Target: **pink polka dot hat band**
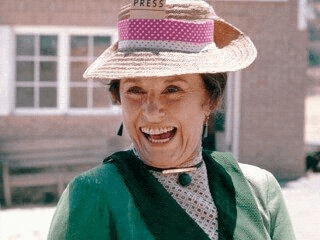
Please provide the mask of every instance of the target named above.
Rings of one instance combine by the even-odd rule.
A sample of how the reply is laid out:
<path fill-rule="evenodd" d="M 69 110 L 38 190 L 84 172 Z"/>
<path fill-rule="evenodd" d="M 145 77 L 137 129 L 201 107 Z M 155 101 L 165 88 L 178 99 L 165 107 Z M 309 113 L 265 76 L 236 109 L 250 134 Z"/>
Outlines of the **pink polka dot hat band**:
<path fill-rule="evenodd" d="M 213 8 L 206 2 L 202 0 L 158 0 L 159 4 L 158 8 L 152 9 L 151 1 L 131 0 L 132 4 L 122 7 L 119 16 L 118 30 L 119 34 L 119 40 L 111 46 L 89 66 L 84 74 L 84 78 L 96 78 L 106 80 L 140 77 L 167 76 L 197 73 L 211 73 L 235 71 L 248 67 L 256 58 L 257 52 L 250 38 L 215 14 Z M 133 4 L 142 4 L 143 9 L 133 9 Z"/>
<path fill-rule="evenodd" d="M 210 20 L 202 22 L 191 22 L 172 19 L 126 19 L 119 22 L 118 26 L 119 32 L 119 51 L 125 51 L 129 49 L 149 49 L 194 52 L 199 52 L 207 45 L 213 43 L 214 20 Z"/>

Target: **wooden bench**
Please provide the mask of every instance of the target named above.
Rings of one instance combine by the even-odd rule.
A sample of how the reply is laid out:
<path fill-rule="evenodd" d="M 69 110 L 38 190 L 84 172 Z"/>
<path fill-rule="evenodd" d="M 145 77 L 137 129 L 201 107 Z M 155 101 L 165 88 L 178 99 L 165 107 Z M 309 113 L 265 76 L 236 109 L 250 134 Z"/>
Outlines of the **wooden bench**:
<path fill-rule="evenodd" d="M 8 207 L 12 205 L 11 189 L 15 187 L 29 187 L 42 186 L 57 185 L 57 191 L 59 198 L 67 185 L 75 176 L 81 172 L 89 169 L 99 164 L 98 159 L 94 158 L 72 159 L 63 158 L 63 159 L 56 161 L 47 161 L 43 162 L 39 161 L 30 161 L 29 159 L 19 160 L 7 160 L 3 161 L 3 180 L 5 200 Z M 12 171 L 16 173 L 22 170 L 27 169 L 44 171 L 39 173 L 30 171 L 26 173 L 13 174 Z M 85 166 L 79 170 L 78 166 Z"/>
<path fill-rule="evenodd" d="M 34 187 L 54 185 L 57 186 L 57 194 L 60 197 L 66 186 L 73 178 L 81 172 L 101 164 L 103 159 L 107 154 L 115 149 L 114 141 L 106 138 L 86 137 L 60 138 L 51 138 L 47 139 L 43 138 L 12 141 L 5 142 L 1 144 L 1 148 L 3 168 L 3 181 L 5 201 L 7 206 L 12 206 L 12 189 L 16 187 Z"/>

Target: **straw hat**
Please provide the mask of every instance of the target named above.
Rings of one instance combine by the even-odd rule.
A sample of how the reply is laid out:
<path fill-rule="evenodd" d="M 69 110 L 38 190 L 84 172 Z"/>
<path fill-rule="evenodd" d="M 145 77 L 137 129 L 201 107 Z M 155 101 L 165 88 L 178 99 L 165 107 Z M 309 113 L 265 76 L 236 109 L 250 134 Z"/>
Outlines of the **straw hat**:
<path fill-rule="evenodd" d="M 120 10 L 118 27 L 119 33 L 119 40 L 109 48 L 91 64 L 84 74 L 84 78 L 98 78 L 108 80 L 135 77 L 169 76 L 193 73 L 211 73 L 235 71 L 245 68 L 253 62 L 257 55 L 257 51 L 250 39 L 239 30 L 216 15 L 212 7 L 203 0 L 167 0 L 165 4 L 163 0 L 132 0 L 132 4 L 124 7 Z"/>

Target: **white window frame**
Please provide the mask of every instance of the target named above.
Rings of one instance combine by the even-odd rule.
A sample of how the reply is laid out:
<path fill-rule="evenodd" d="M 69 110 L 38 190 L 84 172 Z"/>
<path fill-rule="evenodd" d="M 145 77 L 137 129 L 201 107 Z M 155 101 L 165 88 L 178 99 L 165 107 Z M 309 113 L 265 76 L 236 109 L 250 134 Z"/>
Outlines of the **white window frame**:
<path fill-rule="evenodd" d="M 14 41 L 14 34 L 12 28 L 9 26 L 2 25 L 0 28 L 0 86 L 0 115 L 9 115 L 12 111 L 14 102 L 12 102 L 14 89 L 14 71 L 15 57 L 14 59 L 15 54 L 13 46 Z"/>
<path fill-rule="evenodd" d="M 70 37 L 74 35 L 95 36 L 100 36 L 111 35 L 111 45 L 118 39 L 118 33 L 116 28 L 112 27 L 83 27 L 37 26 L 13 26 L 13 31 L 15 35 L 58 35 L 57 72 L 57 108 L 15 108 L 16 95 L 15 97 L 16 88 L 15 84 L 16 80 L 15 74 L 16 50 L 16 41 L 13 41 L 14 44 L 13 49 L 14 54 L 12 58 L 14 72 L 13 72 L 11 80 L 14 84 L 11 96 L 10 95 L 11 108 L 10 112 L 16 115 L 60 115 L 64 114 L 77 115 L 117 115 L 121 112 L 120 108 L 116 106 L 108 108 L 94 109 L 88 108 L 82 108 L 78 109 L 69 107 L 70 89 L 70 85 L 69 78 L 70 74 L 69 66 L 71 57 L 70 56 Z"/>
<path fill-rule="evenodd" d="M 240 141 L 241 107 L 241 71 L 236 72 L 232 72 L 228 74 L 228 79 L 226 89 L 227 93 L 226 106 L 225 137 L 226 151 L 232 152 L 238 162 L 239 158 L 239 147 Z"/>
<path fill-rule="evenodd" d="M 240 138 L 241 111 L 241 70 L 236 72 L 228 72 L 228 79 L 225 91 L 224 100 L 224 110 L 225 116 L 224 127 L 224 131 L 219 131 L 215 132 L 216 141 L 216 145 L 217 151 L 226 152 L 232 152 L 236 160 L 239 160 Z"/>
<path fill-rule="evenodd" d="M 310 5 L 308 0 L 298 0 L 298 29 L 302 31 L 305 30 L 307 30 L 308 25 L 308 21 L 312 19 L 315 19 L 316 17 L 315 13 L 314 13 L 312 8 Z"/>

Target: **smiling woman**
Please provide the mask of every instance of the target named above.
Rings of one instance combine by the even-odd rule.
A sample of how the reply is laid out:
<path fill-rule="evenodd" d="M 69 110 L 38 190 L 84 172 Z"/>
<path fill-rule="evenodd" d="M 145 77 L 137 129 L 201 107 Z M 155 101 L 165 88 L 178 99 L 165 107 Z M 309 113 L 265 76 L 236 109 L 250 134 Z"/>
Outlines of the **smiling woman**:
<path fill-rule="evenodd" d="M 121 104 L 123 111 L 123 119 L 126 127 L 141 158 L 145 163 L 155 167 L 164 168 L 194 165 L 194 159 L 199 154 L 201 147 L 202 126 L 210 113 L 210 100 L 204 87 L 204 84 L 199 74 L 190 74 L 181 76 L 132 79 L 120 81 L 120 94 Z M 164 129 L 170 130 L 172 131 L 164 131 Z"/>
<path fill-rule="evenodd" d="M 226 82 L 226 73 L 220 73 L 218 74 L 192 74 L 164 77 L 142 78 L 134 78 L 122 80 L 120 89 L 120 80 L 115 80 L 111 81 L 109 89 L 113 97 L 114 101 L 122 105 L 125 124 L 134 143 L 142 151 L 137 151 L 141 158 L 145 159 L 145 162 L 158 167 L 177 167 L 181 165 L 191 164 L 195 156 L 199 154 L 201 147 L 202 126 L 208 118 L 211 112 L 215 110 L 222 95 Z M 165 155 L 173 152 L 175 153 L 169 157 Z M 161 148 L 165 147 L 168 151 L 162 151 Z M 198 128 L 189 127 L 193 125 Z"/>
<path fill-rule="evenodd" d="M 149 9 L 135 1 L 129 6 L 123 7 L 119 15 L 119 41 L 104 52 L 85 72 L 84 78 L 99 78 L 110 85 L 109 89 L 114 102 L 121 105 L 123 116 L 123 122 L 133 143 L 132 149 L 115 153 L 105 159 L 104 164 L 75 178 L 69 185 L 60 200 L 51 226 L 48 239 L 147 239 L 180 240 L 209 239 L 222 239 L 289 240 L 294 239 L 292 228 L 279 186 L 272 174 L 259 168 L 237 163 L 230 153 L 220 153 L 202 149 L 202 140 L 203 130 L 210 114 L 218 108 L 227 80 L 227 71 L 237 71 L 250 65 L 256 57 L 256 50 L 250 39 L 240 31 L 217 16 L 211 6 L 201 0 L 163 0 L 162 13 L 153 19 Z"/>

